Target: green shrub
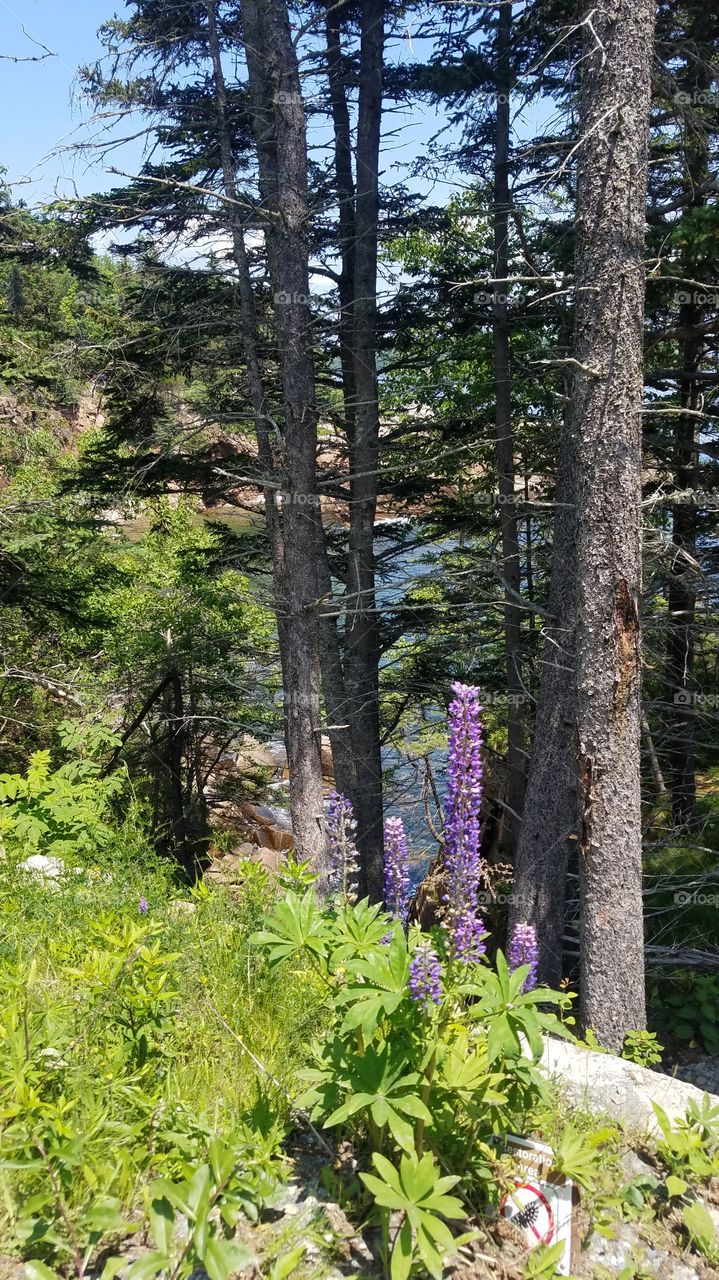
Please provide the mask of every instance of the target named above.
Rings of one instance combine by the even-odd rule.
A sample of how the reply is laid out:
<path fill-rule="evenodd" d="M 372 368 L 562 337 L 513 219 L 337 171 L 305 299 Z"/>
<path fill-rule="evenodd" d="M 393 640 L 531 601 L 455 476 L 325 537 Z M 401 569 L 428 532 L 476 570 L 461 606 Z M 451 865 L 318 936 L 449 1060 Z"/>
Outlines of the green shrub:
<path fill-rule="evenodd" d="M 390 1253 L 393 1280 L 404 1280 L 415 1260 L 439 1278 L 445 1261 L 459 1247 L 444 1219 L 459 1220 L 465 1215 L 460 1201 L 445 1192 L 455 1186 L 473 1199 L 496 1200 L 499 1193 L 493 1167 L 506 1132 L 526 1131 L 538 1102 L 548 1096 L 537 1065 L 543 1051 L 542 1032 L 570 1035 L 546 1005 L 567 1003 L 564 996 L 543 988 L 524 992 L 529 965 L 510 972 L 501 951 L 494 964 L 464 963 L 451 956 L 441 929 L 428 937 L 412 927 L 407 937 L 401 925 L 365 900 L 355 905 L 337 902 L 321 907 L 311 889 L 301 896 L 289 890 L 254 940 L 269 951 L 270 965 L 284 973 L 314 971 L 323 986 L 330 1030 L 314 1045 L 313 1062 L 299 1074 L 308 1086 L 300 1101 L 323 1127 L 344 1130 L 372 1150 L 375 1172 L 360 1175 L 376 1200 L 389 1253 L 389 1215 L 394 1210 L 404 1215 Z M 438 961 L 432 998 L 414 1000 L 410 981 L 412 965 L 431 941 Z"/>
<path fill-rule="evenodd" d="M 89 865 L 54 881 L 26 873 L 15 855 L 0 861 L 0 1250 L 33 1261 L 37 1280 L 60 1268 L 82 1275 L 146 1219 L 150 1226 L 179 1209 L 173 1203 L 185 1184 L 208 1176 L 212 1231 L 204 1230 L 200 1201 L 186 1256 L 172 1258 L 179 1278 L 201 1264 L 218 1280 L 222 1269 L 238 1262 L 229 1245 L 235 1212 L 255 1217 L 274 1192 L 283 1169 L 281 1150 L 289 1111 L 285 1091 L 302 1059 L 301 1047 L 318 1027 L 319 982 L 312 974 L 274 975 L 249 938 L 274 900 L 268 877 L 247 884 L 239 901 L 221 888 L 180 893 L 169 870 L 143 845 L 142 832 L 128 827 L 129 846 L 120 849 L 122 827 L 109 838 L 100 869 Z M 239 1046 L 220 1018 L 236 1031 L 284 1088 L 276 1089 Z M 81 860 L 80 846 L 98 814 L 92 809 L 77 845 L 63 846 L 69 867 Z M 233 1176 L 217 1175 L 230 1158 Z"/>

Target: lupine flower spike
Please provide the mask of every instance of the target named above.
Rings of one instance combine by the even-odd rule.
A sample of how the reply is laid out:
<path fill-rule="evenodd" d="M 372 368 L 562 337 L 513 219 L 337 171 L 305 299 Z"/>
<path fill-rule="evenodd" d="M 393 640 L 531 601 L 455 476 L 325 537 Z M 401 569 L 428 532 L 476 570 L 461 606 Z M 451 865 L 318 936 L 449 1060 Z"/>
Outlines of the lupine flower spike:
<path fill-rule="evenodd" d="M 454 922 L 453 943 L 455 954 L 462 963 L 478 963 L 486 952 L 486 931 L 483 920 L 476 914 L 468 913 L 457 918 Z"/>
<path fill-rule="evenodd" d="M 406 927 L 409 909 L 409 894 L 410 884 L 407 839 L 403 823 L 401 818 L 387 818 L 384 825 L 384 843 L 385 853 L 384 857 L 385 873 L 384 904 L 388 913 L 397 919 Z"/>
<path fill-rule="evenodd" d="M 329 859 L 329 889 L 331 893 L 340 895 L 347 902 L 356 901 L 358 888 L 359 854 L 355 843 L 356 823 L 351 802 L 344 796 L 334 790 L 329 797 L 328 813 Z"/>
<path fill-rule="evenodd" d="M 143 896 L 141 896 L 138 905 L 138 909 L 141 914 L 146 914 L 149 909 L 149 905 L 147 899 Z"/>
<path fill-rule="evenodd" d="M 480 879 L 480 815 L 483 769 L 480 751 L 483 743 L 479 692 L 476 687 L 456 683 L 452 685 L 454 697 L 449 707 L 448 762 L 448 784 L 445 829 L 445 864 L 447 871 L 447 921 L 456 956 L 467 961 L 480 959 L 485 949 L 480 939 L 485 927 L 477 915 L 477 897 Z"/>
<path fill-rule="evenodd" d="M 537 986 L 538 947 L 535 927 L 526 923 L 522 923 L 515 926 L 509 948 L 509 968 L 512 973 L 522 965 L 530 965 L 530 969 L 522 988 L 524 992 L 530 991 Z"/>
<path fill-rule="evenodd" d="M 421 942 L 417 948 L 410 965 L 409 984 L 410 997 L 414 1002 L 422 1005 L 427 1010 L 431 1004 L 439 1005 L 442 998 L 441 975 L 441 964 L 435 951 L 428 942 Z"/>

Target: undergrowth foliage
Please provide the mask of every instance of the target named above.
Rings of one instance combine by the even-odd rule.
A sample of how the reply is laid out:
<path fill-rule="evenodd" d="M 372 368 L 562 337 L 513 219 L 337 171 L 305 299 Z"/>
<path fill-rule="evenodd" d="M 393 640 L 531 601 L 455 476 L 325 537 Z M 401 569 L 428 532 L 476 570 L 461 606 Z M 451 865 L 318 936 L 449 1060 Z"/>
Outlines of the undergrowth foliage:
<path fill-rule="evenodd" d="M 84 793 L 91 783 L 85 771 L 69 781 L 68 820 L 76 821 L 80 805 L 88 821 L 68 848 L 67 823 L 58 835 L 47 820 L 49 807 L 57 818 L 57 788 L 47 793 L 45 766 L 43 788 L 33 785 L 33 815 L 43 833 L 39 845 L 56 855 L 58 838 L 66 856 L 66 873 L 53 877 L 22 865 L 31 845 L 21 845 L 6 821 L 6 849 L 0 857 L 0 1252 L 26 1259 L 29 1280 L 104 1272 L 106 1280 L 128 1263 L 127 1248 L 132 1243 L 134 1280 L 158 1274 L 182 1280 L 201 1266 L 213 1280 L 223 1280 L 253 1260 L 234 1238 L 238 1217 L 254 1219 L 271 1202 L 283 1177 L 287 1103 L 280 1090 L 267 1092 L 253 1065 L 210 1010 L 210 1003 L 260 1054 L 275 1078 L 289 1081 L 300 1060 L 300 1047 L 317 1021 L 318 983 L 302 975 L 276 982 L 262 956 L 248 943 L 275 893 L 266 875 L 251 876 L 241 888 L 241 902 L 221 890 L 198 889 L 180 899 L 170 874 L 128 824 L 107 837 L 99 869 L 84 857 L 86 836 L 107 818 L 100 780 L 93 800 Z M 6 809 L 25 799 L 19 790 Z"/>
<path fill-rule="evenodd" d="M 313 972 L 322 985 L 329 1030 L 314 1046 L 312 1063 L 299 1074 L 306 1087 L 300 1101 L 316 1123 L 347 1134 L 370 1155 L 375 1171 L 360 1174 L 378 1209 L 393 1280 L 404 1280 L 417 1260 L 436 1278 L 466 1236 L 454 1237 L 447 1222 L 462 1222 L 469 1209 L 498 1199 L 495 1166 L 507 1131 L 523 1131 L 547 1088 L 537 1067 L 543 1049 L 541 1033 L 570 1034 L 549 1005 L 567 1008 L 567 997 L 545 988 L 523 990 L 531 967 L 523 964 L 512 973 L 501 950 L 493 967 L 483 959 L 464 961 L 443 928 L 428 936 L 412 925 L 407 935 L 400 922 L 369 902 L 320 904 L 312 888 L 302 895 L 289 891 L 254 940 L 269 951 L 270 964 L 287 972 Z M 417 963 L 424 964 L 429 950 L 436 960 L 423 998 L 418 998 Z M 400 1229 L 389 1230 L 393 1211 L 401 1216 Z"/>
<path fill-rule="evenodd" d="M 445 910 L 443 922 L 427 932 L 410 923 L 406 836 L 399 818 L 389 821 L 387 910 L 355 897 L 353 823 L 350 801 L 335 795 L 339 878 L 326 898 L 319 898 L 310 864 L 289 859 L 275 880 L 257 863 L 241 864 L 235 886 L 179 888 L 168 863 L 155 855 L 125 772 L 105 776 L 100 760 L 117 740 L 110 729 L 67 725 L 60 730 L 61 762 L 37 752 L 24 773 L 0 775 L 0 1251 L 25 1261 L 27 1280 L 94 1276 L 102 1280 L 188 1280 L 199 1271 L 216 1280 L 269 1265 L 254 1255 L 240 1224 L 257 1222 L 277 1201 L 286 1167 L 284 1144 L 295 1111 L 323 1132 L 349 1141 L 359 1169 L 346 1203 L 353 1220 L 377 1223 L 383 1261 L 391 1280 L 428 1273 L 438 1280 L 485 1211 L 498 1205 L 514 1179 L 505 1141 L 509 1133 L 550 1136 L 554 1168 L 591 1192 L 599 1178 L 605 1134 L 580 1132 L 558 1121 L 556 1099 L 539 1069 L 544 1034 L 572 1036 L 571 996 L 537 986 L 535 931 L 522 924 L 490 963 L 484 927 L 476 912 Z M 621 1213 L 649 1214 L 660 1201 L 680 1210 L 684 1238 L 711 1261 L 715 1254 L 705 1209 L 691 1200 L 690 1183 L 719 1176 L 719 1117 L 707 1098 L 674 1128 L 657 1107 L 662 1136 L 656 1155 L 667 1176 L 630 1185 L 619 1198 Z M 473 877 L 478 785 L 475 774 L 457 793 L 457 868 Z M 652 1060 L 657 1051 L 648 1033 L 634 1033 L 625 1051 L 636 1060 Z M 553 1275 L 557 1250 L 540 1250 L 529 1259 L 526 1275 Z M 478 714 L 469 690 L 460 687 L 462 716 Z M 278 1259 L 268 1273 L 274 1280 L 285 1274 Z"/>

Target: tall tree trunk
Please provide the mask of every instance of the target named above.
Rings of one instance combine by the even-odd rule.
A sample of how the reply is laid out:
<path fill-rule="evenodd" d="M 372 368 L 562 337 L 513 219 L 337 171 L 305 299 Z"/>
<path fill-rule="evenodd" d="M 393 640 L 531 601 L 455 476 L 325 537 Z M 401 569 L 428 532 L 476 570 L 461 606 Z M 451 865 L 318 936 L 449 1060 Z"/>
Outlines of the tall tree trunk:
<path fill-rule="evenodd" d="M 241 9 L 246 40 L 250 92 L 257 145 L 261 194 L 268 215 L 267 238 L 284 407 L 282 463 L 284 552 L 284 598 L 280 602 L 288 635 L 284 697 L 293 833 L 298 854 L 324 862 L 326 850 L 323 810 L 320 697 L 321 684 L 317 562 L 320 516 L 316 480 L 317 417 L 309 303 L 309 214 L 306 129 L 297 60 L 285 1 L 276 0 L 242 0 Z"/>
<path fill-rule="evenodd" d="M 541 676 L 522 826 L 514 860 L 514 872 L 509 927 L 528 922 L 535 926 L 539 948 L 539 980 L 555 987 L 563 975 L 563 944 L 568 860 L 576 848 L 579 825 L 579 803 L 574 746 L 576 727 L 576 523 L 577 449 L 576 425 L 570 412 L 565 414 L 556 488 L 552 558 L 548 610 L 551 620 L 545 623 Z"/>
<path fill-rule="evenodd" d="M 272 446 L 271 428 L 266 413 L 266 397 L 262 378 L 257 337 L 257 316 L 244 236 L 244 224 L 239 199 L 228 115 L 226 85 L 221 57 L 221 47 L 217 25 L 216 0 L 206 0 L 210 54 L 212 61 L 224 190 L 230 201 L 228 218 L 233 242 L 233 256 L 238 274 L 242 339 L 260 461 L 266 481 L 263 490 L 265 516 L 271 548 L 276 600 L 284 600 L 286 592 L 284 581 L 284 545 L 280 515 L 277 506 L 276 466 Z M 336 782 L 339 789 L 348 791 L 352 785 L 352 760 L 349 730 L 338 730 L 344 711 L 344 683 L 335 622 L 330 611 L 320 606 L 321 666 Z M 332 591 L 323 532 L 318 519 L 320 542 L 317 555 L 319 592 L 323 597 Z M 277 610 L 278 643 L 284 684 L 287 688 L 290 635 L 281 611 Z"/>
<path fill-rule="evenodd" d="M 334 130 L 335 172 L 339 207 L 341 268 L 339 283 L 340 318 L 339 323 L 340 357 L 345 413 L 350 432 L 349 417 L 353 410 L 353 377 L 351 345 L 354 268 L 354 188 L 352 174 L 352 150 L 350 120 L 343 79 L 341 37 L 341 16 L 334 1 L 328 8 L 326 18 L 327 65 Z M 324 529 L 321 530 L 318 564 L 323 685 L 331 740 L 335 788 L 350 799 L 356 812 L 358 808 L 351 710 L 349 706 L 338 624 L 344 606 L 335 597 Z"/>
<path fill-rule="evenodd" d="M 379 211 L 379 160 L 382 102 L 384 34 L 384 0 L 364 0 L 362 19 L 356 170 L 354 282 L 352 347 L 355 402 L 353 432 L 350 439 L 351 499 L 347 591 L 347 615 L 345 645 L 345 669 L 353 725 L 358 833 L 363 888 L 374 902 L 383 896 L 382 767 L 380 739 L 378 674 L 379 649 L 375 586 L 374 529 L 377 503 L 379 436 L 379 399 L 376 356 L 378 227 Z"/>
<path fill-rule="evenodd" d="M 509 313 L 506 279 L 509 273 L 509 224 L 510 202 L 509 176 L 510 126 L 512 3 L 506 3 L 499 9 L 496 48 L 496 108 L 493 223 L 495 280 L 506 282 L 494 285 L 493 322 L 496 444 L 502 547 L 502 573 L 504 585 L 504 645 L 508 700 L 508 781 L 509 829 L 513 850 L 518 844 L 525 789 L 523 686 L 520 667 L 522 610 L 518 603 L 521 581 L 511 396 Z"/>
<path fill-rule="evenodd" d="M 605 1046 L 619 1051 L 628 1030 L 645 1026 L 640 759 L 641 436 L 643 372 L 644 258 L 649 113 L 655 0 L 601 0 L 586 10 L 577 206 L 575 358 L 581 370 L 576 373 L 572 411 L 578 442 L 577 774 L 580 788 L 581 1017 Z"/>

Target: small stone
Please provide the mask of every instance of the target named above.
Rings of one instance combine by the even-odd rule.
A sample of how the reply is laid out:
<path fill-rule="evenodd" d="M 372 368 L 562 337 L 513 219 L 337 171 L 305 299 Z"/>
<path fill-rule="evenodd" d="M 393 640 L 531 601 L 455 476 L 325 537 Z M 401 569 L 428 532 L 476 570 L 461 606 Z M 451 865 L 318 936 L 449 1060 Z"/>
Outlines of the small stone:
<path fill-rule="evenodd" d="M 631 1254 L 638 1242 L 638 1235 L 625 1224 L 619 1224 L 616 1229 L 616 1234 L 612 1239 L 594 1233 L 591 1238 L 585 1255 L 588 1262 L 595 1266 L 603 1266 L 613 1273 L 619 1272 L 628 1262 Z"/>
<path fill-rule="evenodd" d="M 196 904 L 187 900 L 178 899 L 169 903 L 168 908 L 168 914 L 174 917 L 190 916 L 196 913 L 197 908 Z"/>
<path fill-rule="evenodd" d="M 233 855 L 242 860 L 252 858 L 256 847 L 248 841 L 244 841 L 232 850 Z"/>
<path fill-rule="evenodd" d="M 622 1153 L 621 1160 L 621 1168 L 625 1180 L 628 1184 L 641 1177 L 651 1177 L 658 1180 L 657 1172 L 651 1164 L 640 1156 L 636 1151 L 630 1149 Z"/>

